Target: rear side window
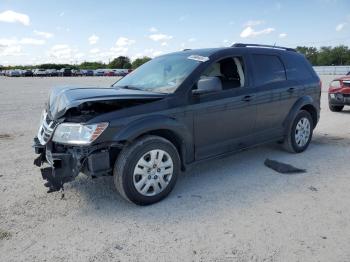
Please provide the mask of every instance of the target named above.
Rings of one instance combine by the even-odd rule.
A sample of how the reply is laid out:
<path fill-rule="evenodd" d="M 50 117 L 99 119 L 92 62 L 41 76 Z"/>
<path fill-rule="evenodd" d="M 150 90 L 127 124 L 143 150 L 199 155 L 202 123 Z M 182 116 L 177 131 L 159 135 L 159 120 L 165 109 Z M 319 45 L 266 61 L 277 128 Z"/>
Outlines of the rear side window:
<path fill-rule="evenodd" d="M 275 82 L 286 80 L 286 74 L 284 66 L 281 60 L 278 56 L 272 55 L 268 55 L 254 54 L 253 57 L 253 62 L 255 70 L 255 82 L 257 86 Z"/>
<path fill-rule="evenodd" d="M 304 80 L 313 78 L 312 72 L 310 66 L 308 65 L 306 60 L 302 56 L 292 55 L 288 55 L 284 61 L 287 69 L 287 76 L 289 80 Z"/>

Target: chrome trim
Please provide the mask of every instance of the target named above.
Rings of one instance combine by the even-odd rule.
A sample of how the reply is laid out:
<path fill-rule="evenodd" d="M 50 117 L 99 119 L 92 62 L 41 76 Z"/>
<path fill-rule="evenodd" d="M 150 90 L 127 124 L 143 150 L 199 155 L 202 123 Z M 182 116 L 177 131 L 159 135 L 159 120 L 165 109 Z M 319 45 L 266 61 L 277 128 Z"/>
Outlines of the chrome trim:
<path fill-rule="evenodd" d="M 57 124 L 56 122 L 49 119 L 46 111 L 43 111 L 41 118 L 40 126 L 38 131 L 38 135 L 37 136 L 39 141 L 41 145 L 45 145 L 51 138 L 53 134 L 54 129 L 56 128 Z"/>

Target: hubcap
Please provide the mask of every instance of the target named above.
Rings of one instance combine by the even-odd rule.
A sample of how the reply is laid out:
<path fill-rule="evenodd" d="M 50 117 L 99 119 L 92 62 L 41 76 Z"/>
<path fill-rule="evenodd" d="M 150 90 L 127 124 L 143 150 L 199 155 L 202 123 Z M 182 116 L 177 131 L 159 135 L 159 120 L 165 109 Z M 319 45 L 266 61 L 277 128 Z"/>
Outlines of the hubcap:
<path fill-rule="evenodd" d="M 310 122 L 307 118 L 304 117 L 300 119 L 296 126 L 295 133 L 295 141 L 298 146 L 298 147 L 302 147 L 306 145 L 309 139 L 311 131 L 311 127 Z"/>
<path fill-rule="evenodd" d="M 173 161 L 168 153 L 159 149 L 155 149 L 157 150 L 152 150 L 143 155 L 136 164 L 133 175 L 133 182 L 136 189 L 139 193 L 145 196 L 153 196 L 158 194 L 164 190 L 167 186 L 171 180 L 173 173 Z"/>

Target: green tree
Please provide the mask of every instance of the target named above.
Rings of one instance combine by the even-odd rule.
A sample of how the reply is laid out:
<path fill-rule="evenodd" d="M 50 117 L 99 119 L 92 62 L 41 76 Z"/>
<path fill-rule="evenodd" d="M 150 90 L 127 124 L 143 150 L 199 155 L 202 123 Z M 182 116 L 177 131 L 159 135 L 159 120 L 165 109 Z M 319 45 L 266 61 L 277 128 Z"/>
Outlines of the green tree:
<path fill-rule="evenodd" d="M 145 57 L 135 59 L 132 63 L 132 69 L 135 69 L 145 63 L 151 60 L 151 58 L 146 56 L 143 56 Z"/>
<path fill-rule="evenodd" d="M 131 67 L 131 65 L 130 58 L 126 56 L 119 56 L 111 61 L 108 65 L 109 68 L 120 69 L 130 69 Z"/>
<path fill-rule="evenodd" d="M 350 51 L 348 47 L 343 45 L 339 45 L 341 46 L 334 47 L 331 51 L 332 63 L 336 65 L 343 65 L 349 62 L 350 55 Z"/>
<path fill-rule="evenodd" d="M 305 56 L 309 61 L 312 65 L 317 65 L 318 53 L 318 52 L 317 48 L 314 47 L 298 46 L 296 49 L 298 52 L 304 54 Z"/>
<path fill-rule="evenodd" d="M 79 65 L 80 70 L 81 69 L 83 69 L 94 70 L 107 67 L 107 65 L 101 62 L 84 62 Z"/>

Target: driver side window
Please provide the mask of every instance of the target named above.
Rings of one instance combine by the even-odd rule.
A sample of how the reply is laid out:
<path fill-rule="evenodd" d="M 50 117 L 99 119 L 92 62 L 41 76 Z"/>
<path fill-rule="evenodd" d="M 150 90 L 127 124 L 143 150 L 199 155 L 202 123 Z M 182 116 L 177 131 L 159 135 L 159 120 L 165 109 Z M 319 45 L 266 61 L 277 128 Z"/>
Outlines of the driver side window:
<path fill-rule="evenodd" d="M 218 61 L 210 66 L 202 75 L 198 83 L 198 90 L 204 88 L 206 92 L 210 91 L 215 92 L 222 90 L 226 90 L 235 88 L 244 87 L 245 85 L 244 68 L 243 59 L 240 57 L 230 57 Z M 210 82 L 212 86 L 208 86 Z"/>

